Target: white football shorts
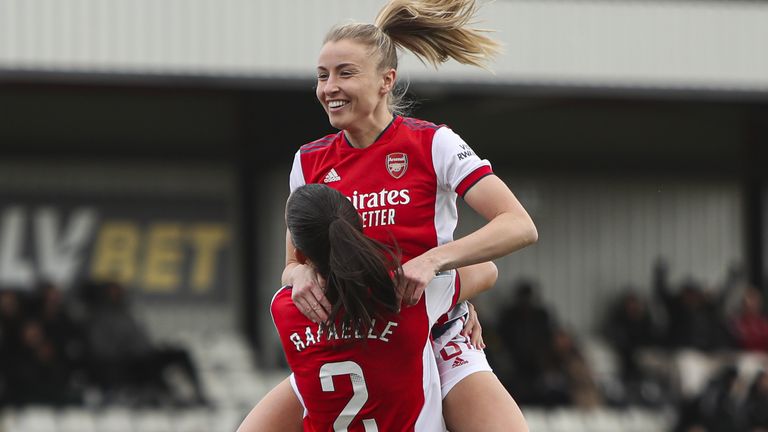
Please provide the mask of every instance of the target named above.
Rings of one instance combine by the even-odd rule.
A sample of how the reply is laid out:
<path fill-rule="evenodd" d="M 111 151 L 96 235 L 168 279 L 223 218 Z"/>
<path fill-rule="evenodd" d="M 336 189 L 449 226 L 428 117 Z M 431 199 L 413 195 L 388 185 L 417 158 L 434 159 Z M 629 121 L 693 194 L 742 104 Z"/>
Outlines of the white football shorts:
<path fill-rule="evenodd" d="M 472 346 L 469 338 L 460 334 L 466 319 L 466 315 L 445 324 L 440 330 L 440 334 L 436 336 L 433 332 L 432 346 L 435 356 L 440 378 L 442 398 L 444 398 L 453 387 L 463 379 L 476 372 L 485 371 L 493 372 L 482 349 L 478 349 Z"/>

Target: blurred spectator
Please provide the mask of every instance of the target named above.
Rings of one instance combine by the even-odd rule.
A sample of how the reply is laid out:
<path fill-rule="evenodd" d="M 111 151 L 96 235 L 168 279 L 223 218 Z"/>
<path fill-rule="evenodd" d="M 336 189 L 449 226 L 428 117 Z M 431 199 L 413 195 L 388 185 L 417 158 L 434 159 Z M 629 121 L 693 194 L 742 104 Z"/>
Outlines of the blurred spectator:
<path fill-rule="evenodd" d="M 768 318 L 763 310 L 763 297 L 761 292 L 753 287 L 748 287 L 743 294 L 740 308 L 736 314 L 729 319 L 729 327 L 733 340 L 738 348 L 749 351 L 768 352 Z"/>
<path fill-rule="evenodd" d="M 11 401 L 23 404 L 52 404 L 59 405 L 78 402 L 80 397 L 73 390 L 70 384 L 70 376 L 69 371 L 52 341 L 46 335 L 40 322 L 34 319 L 29 319 L 22 325 L 20 334 L 21 346 L 9 359 L 11 364 L 10 370 L 12 374 L 9 378 L 10 387 L 13 391 Z"/>
<path fill-rule="evenodd" d="M 7 352 L 12 352 L 17 350 L 20 345 L 20 332 L 23 318 L 21 300 L 18 293 L 13 290 L 0 290 L 0 333 L 2 334 L 3 348 Z"/>
<path fill-rule="evenodd" d="M 713 300 L 703 290 L 699 284 L 690 279 L 685 281 L 682 285 L 679 292 L 675 294 L 671 293 L 667 279 L 667 264 L 663 261 L 659 261 L 654 270 L 654 291 L 665 307 L 667 315 L 667 330 L 666 339 L 671 348 L 692 348 L 704 351 L 710 351 L 722 348 L 727 345 L 726 332 L 717 307 L 718 302 Z"/>
<path fill-rule="evenodd" d="M 515 288 L 513 302 L 500 310 L 496 331 L 497 336 L 507 350 L 508 363 L 511 367 L 498 369 L 508 371 L 501 378 L 504 384 L 519 403 L 527 405 L 558 406 L 567 406 L 574 405 L 581 408 L 592 408 L 601 403 L 601 397 L 590 368 L 571 334 L 558 326 L 547 309 L 542 305 L 534 283 L 527 280 L 521 280 Z"/>
<path fill-rule="evenodd" d="M 764 432 L 768 431 L 768 373 L 762 371 L 757 373 L 751 385 L 747 396 L 744 403 L 744 414 L 747 432 Z"/>
<path fill-rule="evenodd" d="M 20 332 L 21 334 L 22 317 L 21 302 L 18 293 L 12 290 L 0 289 L 0 405 L 13 402 L 14 398 L 11 392 L 10 379 L 14 375 L 12 368 L 14 365 L 13 358 L 20 349 L 21 345 Z"/>
<path fill-rule="evenodd" d="M 682 404 L 678 418 L 678 422 L 674 430 L 676 432 L 740 432 L 744 431 L 745 424 L 738 398 L 738 393 L 740 382 L 737 369 L 729 365 L 720 370 L 710 381 L 702 393 L 693 399 Z"/>
<path fill-rule="evenodd" d="M 660 365 L 665 364 L 664 354 L 655 349 L 661 345 L 662 331 L 650 310 L 650 306 L 634 289 L 628 289 L 611 308 L 605 327 L 606 337 L 617 355 L 619 362 L 619 380 L 612 383 L 610 402 L 621 405 L 630 404 L 638 404 L 646 406 L 659 406 L 666 402 L 665 389 L 670 386 L 671 379 Z"/>
<path fill-rule="evenodd" d="M 28 404 L 32 403 L 59 404 L 75 403 L 79 401 L 79 394 L 71 385 L 71 375 L 68 363 L 59 349 L 45 329 L 36 311 L 35 295 L 29 298 L 23 297 L 21 293 L 11 290 L 1 290 L 0 295 L 0 333 L 2 337 L 0 361 L 2 368 L 4 385 L 0 386 L 5 389 L 5 396 L 0 398 L 0 402 L 10 404 Z"/>
<path fill-rule="evenodd" d="M 553 403 L 558 401 L 554 398 L 563 397 L 564 403 L 581 408 L 594 408 L 601 403 L 601 396 L 591 370 L 584 357 L 580 348 L 571 334 L 563 329 L 559 329 L 555 331 L 552 343 L 552 349 L 544 362 L 544 387 L 552 398 Z"/>
<path fill-rule="evenodd" d="M 568 396 L 559 384 L 545 381 L 543 363 L 553 357 L 553 340 L 555 324 L 548 311 L 540 303 L 534 283 L 528 280 L 521 280 L 516 285 L 513 302 L 500 310 L 496 331 L 508 354 L 510 367 L 507 375 L 501 378 L 504 384 L 521 404 L 561 404 L 567 402 Z"/>
<path fill-rule="evenodd" d="M 610 312 L 606 327 L 606 333 L 609 341 L 619 356 L 621 368 L 621 377 L 627 381 L 636 381 L 644 378 L 638 362 L 638 353 L 640 349 L 659 345 L 661 339 L 659 327 L 653 318 L 647 304 L 635 291 L 630 289 L 619 299 Z"/>
<path fill-rule="evenodd" d="M 83 374 L 86 366 L 86 343 L 84 329 L 83 317 L 73 311 L 73 305 L 69 302 L 60 288 L 52 283 L 42 283 L 37 290 L 40 297 L 37 317 L 42 325 L 44 331 L 65 364 L 66 368 L 73 372 Z"/>
<path fill-rule="evenodd" d="M 91 373 L 109 397 L 121 392 L 127 388 L 132 388 L 134 396 L 140 396 L 138 403 L 162 403 L 164 398 L 170 398 L 173 402 L 192 403 L 205 403 L 195 368 L 188 353 L 180 348 L 167 346 L 159 347 L 152 344 L 147 333 L 132 314 L 123 287 L 115 282 L 104 285 L 94 285 L 90 288 L 98 291 L 89 293 L 88 300 L 89 319 L 87 329 L 91 361 Z M 172 385 L 165 379 L 170 368 L 176 368 L 184 374 L 193 388 L 195 393 L 191 400 L 179 400 Z"/>
<path fill-rule="evenodd" d="M 156 346 L 151 343 L 145 331 L 131 313 L 122 286 L 114 284 L 88 284 L 82 293 L 88 308 L 78 311 L 77 304 L 70 302 L 59 288 L 53 284 L 45 283 L 29 298 L 23 298 L 19 292 L 0 289 L 0 405 L 49 404 L 58 405 L 82 402 L 84 393 L 90 381 L 99 386 L 109 403 L 112 395 L 124 396 L 138 404 L 168 402 L 187 404 L 205 403 L 195 369 L 187 352 L 180 348 Z M 172 370 L 179 371 L 189 383 L 195 394 L 183 396 L 166 378 Z"/>
<path fill-rule="evenodd" d="M 501 379 L 518 402 L 524 404 L 550 406 L 563 406 L 574 405 L 581 408 L 592 408 L 601 403 L 601 397 L 590 368 L 571 334 L 558 326 L 555 320 L 541 303 L 536 287 L 532 281 L 522 279 L 516 286 L 513 302 L 500 311 L 496 332 L 508 352 L 511 373 Z"/>

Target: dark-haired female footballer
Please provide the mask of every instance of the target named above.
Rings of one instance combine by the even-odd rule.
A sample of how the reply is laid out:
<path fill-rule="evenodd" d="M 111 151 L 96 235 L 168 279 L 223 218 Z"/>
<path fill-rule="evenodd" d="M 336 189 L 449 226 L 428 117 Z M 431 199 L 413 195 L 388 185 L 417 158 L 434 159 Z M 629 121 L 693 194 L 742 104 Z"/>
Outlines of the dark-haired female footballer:
<path fill-rule="evenodd" d="M 438 373 L 429 337 L 432 325 L 456 303 L 493 284 L 496 278 L 496 268 L 491 262 L 462 269 L 463 278 L 458 278 L 453 270 L 436 275 L 415 305 L 401 309 L 396 294 L 396 284 L 402 276 L 398 255 L 385 245 L 364 235 L 361 218 L 351 203 L 339 192 L 321 184 L 308 184 L 295 190 L 287 202 L 286 218 L 298 260 L 313 269 L 326 280 L 326 297 L 331 304 L 329 320 L 324 324 L 315 324 L 301 313 L 291 299 L 291 286 L 282 287 L 274 296 L 270 310 L 292 373 L 291 383 L 306 410 L 302 425 L 305 431 L 445 431 Z"/>
<path fill-rule="evenodd" d="M 496 259 L 536 242 L 539 237 L 531 218 L 504 182 L 494 175 L 489 162 L 479 158 L 461 137 L 446 126 L 403 116 L 401 98 L 394 93 L 398 64 L 397 49 L 406 49 L 434 67 L 451 58 L 458 62 L 483 67 L 497 51 L 499 45 L 480 31 L 469 27 L 475 16 L 475 0 L 389 0 L 378 15 L 374 24 L 351 23 L 335 27 L 326 35 L 317 63 L 317 97 L 338 132 L 302 146 L 295 156 L 290 182 L 292 191 L 305 184 L 322 183 L 338 190 L 351 201 L 361 216 L 365 235 L 391 245 L 393 237 L 402 251 L 403 273 L 396 288 L 404 304 L 416 304 L 434 276 L 448 270 Z M 438 366 L 446 424 L 452 432 L 528 431 L 526 423 L 516 403 L 493 374 L 482 350 L 475 348 L 461 332 L 468 305 L 464 301 L 439 320 L 432 333 L 434 355 Z M 301 262 L 290 231 L 286 239 L 286 263 L 282 283 L 292 286 L 291 297 L 299 311 L 316 323 L 327 323 L 333 306 L 324 287 L 325 281 L 314 266 Z M 293 429 L 286 425 L 283 431 L 298 429 L 301 406 L 286 380 L 267 396 L 283 421 L 295 416 Z M 456 197 L 460 197 L 489 222 L 466 237 L 453 241 L 453 232 L 457 222 Z"/>

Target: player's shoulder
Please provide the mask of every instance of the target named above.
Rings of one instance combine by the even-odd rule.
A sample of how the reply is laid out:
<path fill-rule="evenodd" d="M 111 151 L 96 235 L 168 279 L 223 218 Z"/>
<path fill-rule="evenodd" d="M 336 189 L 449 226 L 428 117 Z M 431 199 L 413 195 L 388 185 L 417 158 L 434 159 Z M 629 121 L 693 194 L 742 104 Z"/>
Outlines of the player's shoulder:
<path fill-rule="evenodd" d="M 291 296 L 292 290 L 292 286 L 286 285 L 278 289 L 273 296 L 270 304 L 271 304 L 272 309 L 283 306 L 289 303 L 292 303 Z"/>
<path fill-rule="evenodd" d="M 442 135 L 442 130 L 447 128 L 442 124 L 438 124 L 425 120 L 409 117 L 403 117 L 402 120 L 400 130 L 404 132 L 399 136 L 412 146 L 416 146 L 425 152 L 430 152 L 434 145 L 438 135 Z"/>
<path fill-rule="evenodd" d="M 275 292 L 270 303 L 269 311 L 273 322 L 278 331 L 279 332 L 287 326 L 293 316 L 292 310 L 296 308 L 295 307 L 291 298 L 291 286 L 283 286 Z"/>
<path fill-rule="evenodd" d="M 426 120 L 409 117 L 402 117 L 402 125 L 410 131 L 416 132 L 425 131 L 434 132 L 441 128 L 446 125 L 440 124 L 436 124 L 432 122 Z"/>
<path fill-rule="evenodd" d="M 321 138 L 300 146 L 299 153 L 303 155 L 320 151 L 325 150 L 331 147 L 335 140 L 339 139 L 341 132 L 333 134 L 329 134 Z"/>
<path fill-rule="evenodd" d="M 282 328 L 289 327 L 300 321 L 303 316 L 296 306 L 292 298 L 292 286 L 286 285 L 277 290 L 277 291 L 273 296 L 269 309 L 274 322 L 278 329 Z"/>

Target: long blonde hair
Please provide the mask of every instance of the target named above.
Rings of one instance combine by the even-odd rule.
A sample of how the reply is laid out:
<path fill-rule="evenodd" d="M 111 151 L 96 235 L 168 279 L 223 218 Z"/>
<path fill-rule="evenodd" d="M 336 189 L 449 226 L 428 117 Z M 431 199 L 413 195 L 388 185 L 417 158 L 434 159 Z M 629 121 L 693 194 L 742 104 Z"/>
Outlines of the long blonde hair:
<path fill-rule="evenodd" d="M 391 0 L 379 11 L 374 24 L 350 23 L 336 26 L 330 30 L 324 39 L 324 43 L 350 39 L 366 45 L 379 56 L 378 70 L 397 69 L 398 63 L 397 48 L 407 49 L 424 63 L 428 63 L 436 68 L 451 58 L 461 63 L 475 66 L 487 69 L 487 64 L 500 50 L 500 44 L 484 34 L 487 30 L 471 28 L 477 9 L 476 0 Z M 393 113 L 401 113 L 404 108 L 403 97 L 404 89 L 392 91 L 388 96 L 388 106 Z"/>

